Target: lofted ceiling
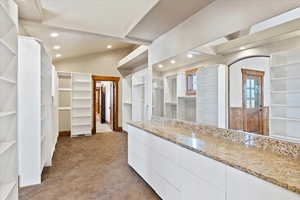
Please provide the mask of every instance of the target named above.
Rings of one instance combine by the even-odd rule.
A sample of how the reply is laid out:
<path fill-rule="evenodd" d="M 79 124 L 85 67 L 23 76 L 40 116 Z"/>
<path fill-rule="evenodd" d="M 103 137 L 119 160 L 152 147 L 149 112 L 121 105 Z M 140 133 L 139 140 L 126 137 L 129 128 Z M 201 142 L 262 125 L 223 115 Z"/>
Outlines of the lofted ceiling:
<path fill-rule="evenodd" d="M 201 9 L 207 6 L 215 0 L 184 0 L 186 1 L 180 0 L 160 0 L 158 4 L 136 25 L 128 34 L 128 37 L 134 39 L 139 39 L 148 41 L 152 41 L 158 37 L 162 34 L 168 31 L 194 14 Z"/>
<path fill-rule="evenodd" d="M 108 0 L 90 0 L 86 1 L 78 0 L 16 0 L 19 7 L 21 22 L 20 30 L 22 35 L 26 35 L 36 37 L 44 42 L 47 49 L 54 55 L 57 52 L 50 49 L 57 43 L 62 46 L 61 53 L 64 57 L 74 57 L 95 52 L 110 51 L 105 46 L 112 45 L 114 49 L 123 48 L 132 44 L 150 44 L 155 38 L 168 31 L 202 8 L 203 8 L 215 0 L 188 0 L 184 1 L 178 0 L 132 0 L 128 1 Z M 49 38 L 49 35 L 53 31 L 61 33 L 58 39 Z"/>
<path fill-rule="evenodd" d="M 65 58 L 76 57 L 90 54 L 95 53 L 99 53 L 124 48 L 130 48 L 134 46 L 129 43 L 121 42 L 117 40 L 113 40 L 103 37 L 96 35 L 92 35 L 92 34 L 53 28 L 46 26 L 42 26 L 38 24 L 32 23 L 24 23 L 23 28 L 26 33 L 32 36 L 37 36 L 43 43 L 47 51 L 52 55 L 54 60 L 65 59 Z M 49 34 L 54 32 L 59 33 L 59 36 L 55 38 L 51 38 Z M 61 48 L 58 50 L 53 49 L 54 45 L 59 45 Z M 63 56 L 59 58 L 55 57 L 56 54 L 60 54 Z M 108 49 L 107 46 L 111 45 L 112 47 Z"/>

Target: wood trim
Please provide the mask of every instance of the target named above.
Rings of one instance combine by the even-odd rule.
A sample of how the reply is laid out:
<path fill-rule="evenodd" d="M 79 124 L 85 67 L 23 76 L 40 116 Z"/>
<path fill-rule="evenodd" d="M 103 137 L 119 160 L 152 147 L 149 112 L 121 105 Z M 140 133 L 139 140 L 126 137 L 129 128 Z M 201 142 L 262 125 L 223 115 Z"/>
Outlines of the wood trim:
<path fill-rule="evenodd" d="M 96 134 L 96 93 L 96 82 L 99 81 L 110 81 L 114 82 L 115 86 L 114 98 L 113 109 L 114 114 L 113 117 L 113 131 L 118 131 L 119 124 L 118 120 L 119 116 L 119 85 L 120 77 L 102 76 L 98 76 L 94 75 L 92 76 L 93 84 L 93 123 L 92 134 Z"/>
<path fill-rule="evenodd" d="M 196 95 L 196 90 L 189 90 L 187 89 L 188 85 L 188 80 L 186 77 L 186 95 L 190 96 L 195 95 Z M 186 76 L 193 74 L 196 74 L 198 70 L 198 68 L 193 68 L 195 69 L 192 69 L 185 71 Z"/>
<path fill-rule="evenodd" d="M 188 74 L 186 75 L 191 74 L 195 74 L 198 70 L 198 68 L 194 68 L 196 69 L 192 69 L 185 71 L 185 74 Z"/>
<path fill-rule="evenodd" d="M 247 123 L 248 121 L 247 115 L 245 111 L 246 107 L 245 102 L 245 92 L 244 88 L 245 80 L 246 80 L 248 76 L 255 76 L 259 77 L 261 84 L 260 104 L 260 108 L 261 110 L 259 116 L 260 125 L 259 130 L 260 128 L 260 134 L 262 134 L 264 133 L 263 120 L 262 112 L 261 112 L 264 106 L 264 76 L 265 72 L 264 71 L 245 69 L 241 69 L 242 75 L 242 98 L 243 116 L 243 123 L 244 131 L 247 131 L 248 129 Z"/>
<path fill-rule="evenodd" d="M 65 136 L 70 137 L 71 135 L 71 131 L 59 131 L 59 137 L 67 137 Z"/>
<path fill-rule="evenodd" d="M 117 132 L 123 132 L 123 131 L 122 127 L 118 127 L 117 130 Z"/>

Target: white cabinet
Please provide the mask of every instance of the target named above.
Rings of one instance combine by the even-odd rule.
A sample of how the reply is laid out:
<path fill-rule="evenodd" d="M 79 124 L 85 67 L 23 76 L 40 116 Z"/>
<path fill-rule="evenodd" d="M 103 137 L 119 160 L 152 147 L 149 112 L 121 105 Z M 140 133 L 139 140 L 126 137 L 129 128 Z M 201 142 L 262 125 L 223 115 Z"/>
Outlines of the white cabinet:
<path fill-rule="evenodd" d="M 166 140 L 151 134 L 141 129 L 128 125 L 128 163 L 153 189 L 163 200 L 196 200 L 200 199 L 211 200 L 264 200 L 268 199 L 277 200 L 299 200 L 300 196 L 285 189 L 264 181 L 258 178 L 235 169 L 207 157 L 198 154 Z"/>
<path fill-rule="evenodd" d="M 123 130 L 127 131 L 127 122 L 133 121 L 132 120 L 132 76 L 128 76 L 122 79 L 122 126 Z"/>
<path fill-rule="evenodd" d="M 227 200 L 264 200 L 268 199 L 277 200 L 300 200 L 300 195 L 289 191 L 282 188 L 260 179 L 230 167 L 227 167 Z"/>
<path fill-rule="evenodd" d="M 37 39 L 26 37 L 19 37 L 19 50 L 18 54 L 19 58 L 18 85 L 18 148 L 19 164 L 20 186 L 27 186 L 41 183 L 41 175 L 44 167 L 51 165 L 51 161 L 55 146 L 57 134 L 53 128 L 54 122 L 52 116 L 53 109 L 52 94 L 52 61 L 50 56 L 48 56 L 41 43 Z"/>
<path fill-rule="evenodd" d="M 226 111 L 227 105 L 227 66 L 223 65 L 215 65 L 213 66 L 207 66 L 200 68 L 197 73 L 197 89 L 198 87 L 197 96 L 197 120 L 200 124 L 204 125 L 208 125 L 215 126 L 221 128 L 227 128 L 227 109 Z"/>

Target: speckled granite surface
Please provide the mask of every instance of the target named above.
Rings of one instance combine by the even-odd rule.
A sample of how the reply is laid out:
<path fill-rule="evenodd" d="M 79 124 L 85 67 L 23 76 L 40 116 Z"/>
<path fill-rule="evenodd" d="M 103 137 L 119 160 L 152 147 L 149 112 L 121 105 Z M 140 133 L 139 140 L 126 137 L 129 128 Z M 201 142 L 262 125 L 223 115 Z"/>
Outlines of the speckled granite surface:
<path fill-rule="evenodd" d="M 297 193 L 300 194 L 300 159 L 299 157 L 300 145 L 267 137 L 256 136 L 256 135 L 243 132 L 195 125 L 196 124 L 174 121 L 156 121 L 152 121 L 132 123 L 128 123 L 135 127 L 140 128 L 146 131 L 190 150 L 208 157 L 240 170 L 277 185 Z"/>

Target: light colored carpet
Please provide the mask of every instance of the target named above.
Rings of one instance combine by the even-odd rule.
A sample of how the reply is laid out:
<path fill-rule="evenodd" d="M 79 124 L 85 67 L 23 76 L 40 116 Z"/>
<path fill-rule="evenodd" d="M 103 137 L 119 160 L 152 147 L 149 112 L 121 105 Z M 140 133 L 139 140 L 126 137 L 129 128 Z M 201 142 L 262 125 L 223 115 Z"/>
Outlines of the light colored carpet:
<path fill-rule="evenodd" d="M 20 199 L 23 200 L 161 200 L 157 195 L 127 164 L 127 134 L 123 133 L 117 133 L 114 132 L 110 133 L 97 134 L 91 137 L 80 137 L 76 138 L 64 137 L 60 137 L 57 146 L 53 161 L 53 167 L 45 169 L 43 175 L 43 181 L 41 185 L 24 188 L 20 190 Z"/>

